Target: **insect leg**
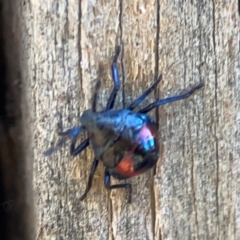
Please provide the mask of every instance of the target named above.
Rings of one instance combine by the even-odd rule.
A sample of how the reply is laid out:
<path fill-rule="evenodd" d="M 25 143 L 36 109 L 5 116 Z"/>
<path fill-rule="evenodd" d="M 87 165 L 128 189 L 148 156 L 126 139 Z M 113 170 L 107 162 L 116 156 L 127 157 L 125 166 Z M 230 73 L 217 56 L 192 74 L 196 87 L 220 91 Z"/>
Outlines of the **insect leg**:
<path fill-rule="evenodd" d="M 126 109 L 132 110 L 136 108 L 151 92 L 155 89 L 158 84 L 162 79 L 162 75 L 161 74 L 158 78 L 149 89 L 146 90 L 142 95 L 132 102 L 128 108 Z"/>
<path fill-rule="evenodd" d="M 117 93 L 120 87 L 119 72 L 118 73 L 117 63 L 117 59 L 119 55 L 121 49 L 119 45 L 116 49 L 116 51 L 115 55 L 113 59 L 112 66 L 112 74 L 114 85 L 114 87 L 108 100 L 107 105 L 105 111 L 112 109 L 116 98 Z"/>
<path fill-rule="evenodd" d="M 72 156 L 76 156 L 77 155 L 87 147 L 89 146 L 89 139 L 87 139 L 83 141 L 80 145 L 75 148 L 76 141 L 76 139 L 74 143 L 73 140 L 70 147 L 70 153 Z"/>
<path fill-rule="evenodd" d="M 175 96 L 164 99 L 157 100 L 157 101 L 151 104 L 139 111 L 139 113 L 143 113 L 144 114 L 161 105 L 165 105 L 164 104 L 176 101 L 187 98 L 193 94 L 197 89 L 201 88 L 201 87 L 205 84 L 201 83 L 200 84 L 194 87 L 189 91 L 183 94 L 182 94 Z"/>
<path fill-rule="evenodd" d="M 84 200 L 84 199 L 89 191 L 91 187 L 94 175 L 99 162 L 95 157 L 94 160 L 92 164 L 90 174 L 88 180 L 87 186 L 84 193 L 81 197 L 80 199 L 81 201 Z"/>
<path fill-rule="evenodd" d="M 69 137 L 72 140 L 70 148 L 70 154 L 73 156 L 75 156 L 85 149 L 89 144 L 89 139 L 87 139 L 80 144 L 79 146 L 75 147 L 77 138 L 80 133 L 83 129 L 83 127 L 80 127 L 76 128 L 70 129 L 64 132 L 60 132 L 59 135 L 64 137 L 65 136 Z"/>
<path fill-rule="evenodd" d="M 104 180 L 104 184 L 105 186 L 108 190 L 115 189 L 124 188 L 128 189 L 128 203 L 131 203 L 132 189 L 132 188 L 131 184 L 127 183 L 124 184 L 110 185 L 110 174 L 105 170 Z"/>

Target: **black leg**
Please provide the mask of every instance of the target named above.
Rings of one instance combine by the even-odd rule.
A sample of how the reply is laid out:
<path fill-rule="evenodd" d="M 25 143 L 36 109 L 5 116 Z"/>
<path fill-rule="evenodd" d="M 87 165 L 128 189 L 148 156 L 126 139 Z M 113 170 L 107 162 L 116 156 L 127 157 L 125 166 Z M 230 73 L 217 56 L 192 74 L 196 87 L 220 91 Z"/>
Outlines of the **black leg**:
<path fill-rule="evenodd" d="M 84 193 L 81 197 L 80 199 L 81 201 L 84 200 L 84 199 L 89 191 L 91 187 L 94 175 L 99 162 L 95 157 L 94 160 L 92 164 L 90 174 L 88 180 L 87 186 Z"/>
<path fill-rule="evenodd" d="M 89 139 L 87 139 L 83 141 L 80 145 L 75 148 L 76 141 L 76 139 L 74 143 L 73 140 L 70 147 L 70 153 L 72 156 L 76 156 L 77 155 L 87 147 L 89 146 Z"/>
<path fill-rule="evenodd" d="M 179 95 L 171 97 L 164 99 L 158 100 L 155 102 L 151 104 L 139 111 L 139 113 L 143 113 L 144 114 L 161 105 L 165 105 L 164 104 L 176 101 L 187 98 L 194 93 L 197 89 L 201 88 L 201 87 L 205 84 L 201 83 L 200 84 L 196 86 L 186 93 Z"/>
<path fill-rule="evenodd" d="M 114 87 L 108 100 L 107 105 L 105 110 L 107 111 L 113 108 L 117 93 L 120 87 L 120 83 L 118 70 L 117 65 L 117 59 L 119 55 L 121 49 L 119 45 L 116 49 L 116 51 L 115 55 L 113 59 L 112 66 L 112 74 L 114 85 Z"/>
<path fill-rule="evenodd" d="M 60 132 L 59 135 L 63 137 L 67 137 L 71 139 L 72 140 L 70 148 L 70 154 L 73 156 L 75 156 L 85 149 L 89 144 L 89 139 L 87 139 L 80 144 L 79 146 L 75 147 L 77 138 L 80 133 L 84 128 L 82 127 L 78 127 L 76 128 L 70 129 L 64 132 Z"/>
<path fill-rule="evenodd" d="M 124 184 L 110 185 L 110 175 L 105 169 L 104 183 L 105 187 L 109 190 L 114 189 L 124 188 L 128 189 L 128 203 L 131 203 L 132 189 L 132 188 L 131 184 L 127 183 Z"/>
<path fill-rule="evenodd" d="M 158 78 L 149 89 L 146 90 L 142 95 L 132 102 L 128 108 L 130 110 L 132 110 L 136 108 L 146 97 L 147 96 L 155 89 L 158 84 L 162 79 L 162 75 L 161 74 Z"/>
<path fill-rule="evenodd" d="M 96 105 L 98 93 L 99 89 L 100 89 L 101 83 L 100 81 L 97 81 L 97 83 L 95 87 L 93 98 L 92 107 L 92 111 L 95 112 L 96 112 Z"/>

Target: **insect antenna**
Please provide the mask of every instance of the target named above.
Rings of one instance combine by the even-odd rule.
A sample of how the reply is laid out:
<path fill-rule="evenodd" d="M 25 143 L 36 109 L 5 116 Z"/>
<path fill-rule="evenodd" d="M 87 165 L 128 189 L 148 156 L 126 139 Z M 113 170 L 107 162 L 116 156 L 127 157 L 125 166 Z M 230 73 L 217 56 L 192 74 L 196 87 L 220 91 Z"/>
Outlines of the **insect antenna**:
<path fill-rule="evenodd" d="M 81 127 L 76 127 L 68 130 L 64 132 L 59 132 L 58 134 L 63 138 L 55 145 L 57 146 L 53 146 L 46 151 L 44 153 L 45 156 L 50 156 L 56 151 L 60 149 L 66 144 L 67 140 L 72 140 L 72 143 L 75 143 L 79 134 L 85 129 L 83 126 L 79 126 Z"/>

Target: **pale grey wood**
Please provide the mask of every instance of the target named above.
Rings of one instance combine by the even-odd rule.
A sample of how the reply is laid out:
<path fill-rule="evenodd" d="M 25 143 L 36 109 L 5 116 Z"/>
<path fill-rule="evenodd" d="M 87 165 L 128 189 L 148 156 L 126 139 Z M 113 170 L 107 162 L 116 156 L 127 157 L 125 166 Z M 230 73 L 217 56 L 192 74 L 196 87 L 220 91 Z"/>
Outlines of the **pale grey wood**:
<path fill-rule="evenodd" d="M 239 19 L 236 2 L 232 1 L 225 2 L 221 1 L 193 1 L 189 2 L 171 1 L 160 1 L 160 29 L 159 64 L 164 76 L 164 83 L 161 87 L 163 94 L 176 92 L 176 89 L 189 87 L 203 80 L 206 86 L 190 99 L 183 102 L 175 103 L 160 109 L 160 128 L 162 140 L 162 155 L 155 179 L 156 212 L 160 211 L 156 216 L 156 239 L 239 239 L 239 173 L 240 169 L 239 160 L 239 89 L 240 78 L 239 71 Z"/>
<path fill-rule="evenodd" d="M 113 239 L 239 239 L 239 153 L 240 96 L 239 17 L 237 10 L 236 1 L 155 1 L 93 1 L 38 0 L 21 2 L 18 18 L 20 28 L 21 70 L 23 93 L 22 108 L 26 118 L 24 125 L 27 162 L 33 164 L 34 211 L 36 239 Z M 85 188 L 93 156 L 91 148 L 74 158 L 70 157 L 69 148 L 65 147 L 50 158 L 44 157 L 42 152 L 58 141 L 57 131 L 77 125 L 80 113 L 91 106 L 92 91 L 97 79 L 101 79 L 102 86 L 99 95 L 98 108 L 103 109 L 112 88 L 110 65 L 117 44 L 122 45 L 122 52 L 118 61 L 122 85 L 115 106 L 119 108 L 127 105 L 153 82 L 159 74 L 163 73 L 163 79 L 156 91 L 146 100 L 145 105 L 157 99 L 174 95 L 197 84 L 201 81 L 205 81 L 205 87 L 194 94 L 191 98 L 164 106 L 149 114 L 159 123 L 161 156 L 155 170 L 128 180 L 133 186 L 133 202 L 130 206 L 126 202 L 126 191 L 122 190 L 107 191 L 103 185 L 103 167 L 99 166 L 91 189 L 86 199 L 82 203 L 79 199 Z M 99 74 L 99 66 L 103 67 L 103 72 Z"/>

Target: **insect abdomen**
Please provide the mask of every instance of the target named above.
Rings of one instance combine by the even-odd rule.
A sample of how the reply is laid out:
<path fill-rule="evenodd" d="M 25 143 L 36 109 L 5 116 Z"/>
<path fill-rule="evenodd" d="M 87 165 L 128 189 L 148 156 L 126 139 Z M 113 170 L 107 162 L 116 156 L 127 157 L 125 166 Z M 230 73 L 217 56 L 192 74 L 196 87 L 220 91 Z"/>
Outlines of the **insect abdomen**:
<path fill-rule="evenodd" d="M 159 147 L 157 135 L 157 128 L 155 124 L 151 118 L 147 116 L 144 116 L 145 120 L 133 144 L 129 150 L 125 152 L 124 156 L 119 162 L 115 168 L 109 169 L 111 175 L 112 175 L 116 178 L 120 179 L 124 179 L 141 174 L 151 168 L 155 165 L 159 157 Z"/>

